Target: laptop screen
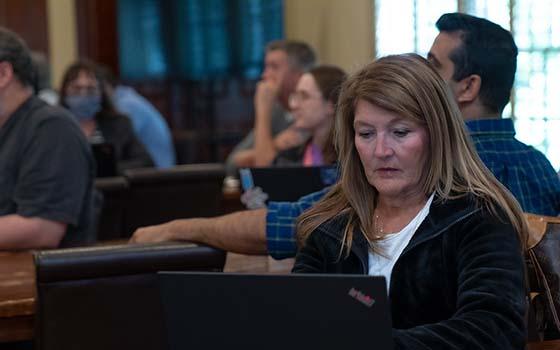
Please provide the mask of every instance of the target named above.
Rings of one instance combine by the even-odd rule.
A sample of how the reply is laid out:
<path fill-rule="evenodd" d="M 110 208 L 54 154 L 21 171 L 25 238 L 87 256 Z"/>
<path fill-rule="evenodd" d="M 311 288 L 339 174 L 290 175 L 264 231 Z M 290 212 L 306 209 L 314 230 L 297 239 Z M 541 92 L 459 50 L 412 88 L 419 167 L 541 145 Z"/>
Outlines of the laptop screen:
<path fill-rule="evenodd" d="M 115 152 L 114 147 L 112 144 L 104 142 L 105 143 L 101 143 L 91 144 L 92 153 L 96 162 L 97 171 L 96 173 L 96 177 L 111 177 L 117 175 L 117 164 Z"/>
<path fill-rule="evenodd" d="M 245 192 L 252 188 L 259 188 L 262 193 L 266 194 L 266 200 L 271 201 L 295 201 L 303 196 L 323 189 L 328 186 L 332 185 L 336 182 L 338 175 L 336 166 L 302 167 L 297 167 L 276 167 L 246 168 L 240 170 L 240 176 L 242 187 Z"/>
<path fill-rule="evenodd" d="M 364 275 L 264 275 L 209 273 L 165 272 L 159 274 L 160 286 L 168 344 L 168 349 L 204 349 L 213 350 L 236 349 L 250 350 L 273 349 L 283 350 L 292 349 L 347 349 L 370 348 L 374 343 L 377 350 L 392 349 L 390 315 L 384 278 Z"/>

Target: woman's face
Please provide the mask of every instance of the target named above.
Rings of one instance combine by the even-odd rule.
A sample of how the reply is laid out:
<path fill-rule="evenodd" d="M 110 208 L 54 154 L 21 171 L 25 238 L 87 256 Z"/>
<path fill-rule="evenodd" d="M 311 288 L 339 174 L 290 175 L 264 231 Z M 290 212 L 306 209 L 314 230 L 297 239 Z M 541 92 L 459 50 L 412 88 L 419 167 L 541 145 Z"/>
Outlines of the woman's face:
<path fill-rule="evenodd" d="M 68 108 L 80 122 L 84 122 L 92 120 L 95 116 L 102 108 L 102 99 L 101 92 L 98 81 L 95 76 L 86 71 L 80 71 L 76 78 L 69 83 L 66 88 L 66 92 L 65 103 Z"/>
<path fill-rule="evenodd" d="M 295 120 L 294 127 L 301 129 L 307 130 L 312 132 L 332 120 L 333 109 L 330 103 L 323 98 L 322 94 L 317 85 L 314 78 L 310 73 L 305 73 L 299 80 L 295 91 L 290 97 L 290 107 Z"/>
<path fill-rule="evenodd" d="M 422 187 L 420 182 L 425 164 L 428 158 L 429 140 L 427 129 L 419 123 L 373 105 L 366 101 L 360 99 L 355 107 L 354 126 L 355 133 L 354 142 L 369 183 L 376 188 L 381 198 L 406 199 L 412 196 L 422 195 Z"/>
<path fill-rule="evenodd" d="M 74 80 L 70 81 L 66 89 L 66 95 L 73 96 L 87 96 L 100 95 L 101 93 L 99 85 L 97 79 L 91 74 L 85 71 L 80 71 L 77 76 Z"/>

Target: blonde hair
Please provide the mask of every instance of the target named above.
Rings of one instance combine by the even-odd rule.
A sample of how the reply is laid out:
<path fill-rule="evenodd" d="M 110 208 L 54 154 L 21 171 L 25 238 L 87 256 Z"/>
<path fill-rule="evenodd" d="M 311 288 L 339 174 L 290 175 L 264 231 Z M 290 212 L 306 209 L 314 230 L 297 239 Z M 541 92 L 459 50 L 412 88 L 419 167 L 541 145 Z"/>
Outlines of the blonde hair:
<path fill-rule="evenodd" d="M 466 130 L 461 114 L 446 84 L 425 59 L 415 54 L 407 54 L 384 57 L 371 63 L 354 74 L 343 84 L 337 107 L 336 126 L 336 143 L 340 164 L 341 178 L 326 196 L 300 217 L 297 224 L 299 244 L 303 244 L 309 235 L 321 224 L 338 215 L 348 215 L 343 241 L 348 253 L 351 246 L 353 229 L 360 228 L 373 247 L 375 227 L 373 216 L 378 195 L 376 189 L 369 184 L 354 144 L 354 115 L 357 101 L 362 100 L 415 121 L 425 126 L 429 136 L 428 156 L 420 181 L 426 197 L 434 191 L 438 200 L 454 199 L 470 194 L 474 195 L 478 203 L 498 217 L 503 217 L 498 213 L 503 212 L 516 231 L 523 245 L 526 241 L 527 225 L 520 206 L 510 193 L 492 174 L 481 161 Z"/>

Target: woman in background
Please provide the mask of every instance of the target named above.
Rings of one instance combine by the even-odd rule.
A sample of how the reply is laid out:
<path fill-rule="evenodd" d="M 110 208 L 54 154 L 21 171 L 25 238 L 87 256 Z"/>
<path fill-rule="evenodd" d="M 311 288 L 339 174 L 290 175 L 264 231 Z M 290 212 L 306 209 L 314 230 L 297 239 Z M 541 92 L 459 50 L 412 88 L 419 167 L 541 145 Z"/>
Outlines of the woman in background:
<path fill-rule="evenodd" d="M 92 144 L 101 143 L 107 143 L 113 146 L 117 163 L 117 169 L 119 173 L 127 169 L 153 166 L 152 159 L 134 134 L 130 120 L 125 116 L 116 112 L 111 101 L 106 92 L 102 80 L 93 63 L 80 61 L 71 65 L 65 72 L 60 90 L 60 104 L 70 110 L 76 118 L 83 132 Z"/>
<path fill-rule="evenodd" d="M 334 66 L 323 65 L 314 68 L 302 75 L 298 81 L 295 91 L 289 98 L 289 103 L 294 119 L 293 127 L 309 134 L 309 140 L 302 145 L 279 153 L 273 161 L 273 165 L 292 165 L 315 166 L 326 165 L 334 163 L 336 159 L 333 142 L 335 107 L 340 87 L 346 76 L 343 70 Z"/>

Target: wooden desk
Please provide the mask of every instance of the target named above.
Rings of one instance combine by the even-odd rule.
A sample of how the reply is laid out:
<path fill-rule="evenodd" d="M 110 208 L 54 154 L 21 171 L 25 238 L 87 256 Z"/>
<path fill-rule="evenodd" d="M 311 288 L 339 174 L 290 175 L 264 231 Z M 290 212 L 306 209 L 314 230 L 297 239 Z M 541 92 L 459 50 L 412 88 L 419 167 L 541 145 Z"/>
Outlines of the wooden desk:
<path fill-rule="evenodd" d="M 0 343 L 33 339 L 36 290 L 35 285 L 35 271 L 32 252 L 8 253 L 0 252 Z M 259 256 L 250 256 L 238 254 L 228 253 L 226 264 L 224 271 L 242 273 L 289 273 L 294 259 L 287 259 L 280 262 L 275 261 L 269 257 Z M 243 205 L 239 200 L 240 193 L 234 191 L 224 194 L 224 213 L 245 209 Z M 528 350 L 560 350 L 560 340 L 528 344 Z M 106 242 L 110 244 L 115 242 Z"/>
<path fill-rule="evenodd" d="M 33 316 L 35 312 L 35 300 L 36 296 L 35 283 L 35 271 L 33 257 L 30 252 L 12 253 L 0 252 L 0 342 L 28 340 L 33 338 Z"/>
<path fill-rule="evenodd" d="M 550 341 L 546 341 L 538 343 L 529 343 L 527 349 L 528 350 L 560 350 L 560 340 L 554 340 Z"/>
<path fill-rule="evenodd" d="M 223 189 L 222 206 L 222 214 L 228 214 L 237 211 L 245 210 L 246 206 L 241 202 L 240 198 L 241 196 L 241 192 L 239 188 L 235 188 L 231 189 Z"/>
<path fill-rule="evenodd" d="M 34 332 L 34 321 L 36 292 L 35 281 L 35 270 L 32 253 L 28 252 L 10 253 L 0 251 L 0 343 L 33 339 Z M 246 209 L 240 201 L 240 190 L 233 191 L 224 191 L 223 205 L 225 213 Z M 241 271 L 246 268 L 247 262 L 245 258 L 233 259 L 233 263 L 230 259 L 227 269 L 231 271 Z M 256 272 L 257 267 L 266 266 L 267 257 L 246 257 L 250 262 L 251 267 L 248 272 Z M 115 243 L 115 241 L 108 241 L 107 244 Z"/>

